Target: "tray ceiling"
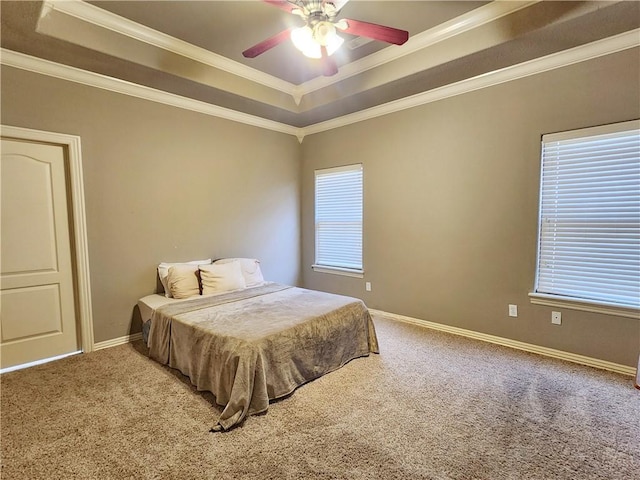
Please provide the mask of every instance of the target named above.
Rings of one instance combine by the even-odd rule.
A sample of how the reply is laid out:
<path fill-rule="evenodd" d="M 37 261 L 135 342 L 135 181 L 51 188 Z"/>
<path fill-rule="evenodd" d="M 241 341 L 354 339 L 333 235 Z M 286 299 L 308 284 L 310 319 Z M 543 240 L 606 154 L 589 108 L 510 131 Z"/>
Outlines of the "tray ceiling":
<path fill-rule="evenodd" d="M 307 59 L 287 41 L 253 59 L 244 58 L 241 52 L 254 44 L 289 27 L 302 25 L 300 18 L 260 1 L 16 1 L 3 0 L 0 4 L 2 55 L 3 64 L 25 68 L 40 59 L 49 61 L 40 68 L 52 70 L 53 65 L 71 67 L 73 72 L 89 72 L 157 92 L 164 92 L 205 110 L 209 106 L 220 113 L 233 112 L 237 117 L 281 125 L 281 131 L 311 130 L 318 125 L 358 114 L 507 69 L 625 34 L 624 49 L 640 45 L 640 2 L 461 1 L 348 1 L 339 16 L 388 25 L 409 31 L 409 42 L 399 47 L 344 34 L 345 42 L 335 56 L 340 71 L 332 77 L 323 77 L 317 60 Z"/>

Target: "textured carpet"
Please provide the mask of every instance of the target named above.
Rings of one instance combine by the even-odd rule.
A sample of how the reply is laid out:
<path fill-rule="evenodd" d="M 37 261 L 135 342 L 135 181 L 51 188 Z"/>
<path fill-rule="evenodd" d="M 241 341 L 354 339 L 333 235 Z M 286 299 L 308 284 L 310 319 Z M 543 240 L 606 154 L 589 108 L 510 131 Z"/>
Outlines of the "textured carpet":
<path fill-rule="evenodd" d="M 635 389 L 631 378 L 375 317 L 382 354 L 354 360 L 341 369 L 299 388 L 289 397 L 272 404 L 266 415 L 250 417 L 240 427 L 225 433 L 208 433 L 219 411 L 210 394 L 196 392 L 185 377 L 146 358 L 141 341 L 1 375 L 1 423 L 2 479 L 530 479 L 640 479 L 640 390 Z"/>

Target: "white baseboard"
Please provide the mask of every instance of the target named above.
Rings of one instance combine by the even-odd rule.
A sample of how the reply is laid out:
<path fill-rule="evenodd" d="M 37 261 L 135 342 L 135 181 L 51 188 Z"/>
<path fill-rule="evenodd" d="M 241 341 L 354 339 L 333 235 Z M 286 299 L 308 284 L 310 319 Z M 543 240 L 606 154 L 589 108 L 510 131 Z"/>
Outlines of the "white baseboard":
<path fill-rule="evenodd" d="M 132 334 L 101 342 L 94 343 L 93 347 L 93 351 L 108 348 L 136 341 L 142 339 L 142 332 Z"/>
<path fill-rule="evenodd" d="M 406 316 L 373 309 L 369 309 L 371 314 L 385 317 L 394 320 L 461 336 L 520 350 L 541 355 L 609 371 L 633 377 L 637 375 L 637 371 L 634 367 L 563 351 L 478 332 L 428 321 Z M 142 338 L 142 333 L 136 333 L 94 344 L 93 350 L 108 348 L 136 341 Z"/>
<path fill-rule="evenodd" d="M 629 366 L 563 351 L 496 336 L 473 331 L 401 315 L 386 312 L 373 309 L 369 309 L 371 314 L 385 317 L 394 320 L 466 337 L 524 351 L 592 367 L 610 371 L 625 375 L 632 376 L 636 376 L 636 368 Z"/>

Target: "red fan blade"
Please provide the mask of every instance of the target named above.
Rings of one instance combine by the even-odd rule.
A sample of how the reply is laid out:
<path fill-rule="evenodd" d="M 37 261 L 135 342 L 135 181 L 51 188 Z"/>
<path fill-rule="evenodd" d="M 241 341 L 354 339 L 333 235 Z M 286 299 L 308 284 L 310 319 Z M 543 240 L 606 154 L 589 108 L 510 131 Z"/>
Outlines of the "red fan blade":
<path fill-rule="evenodd" d="M 259 55 L 283 42 L 289 39 L 290 35 L 291 29 L 287 29 L 257 44 L 242 52 L 243 56 L 249 58 L 253 58 Z"/>
<path fill-rule="evenodd" d="M 328 56 L 326 47 L 321 45 L 321 51 L 322 59 L 321 57 L 323 74 L 325 76 L 331 76 L 335 75 L 338 71 L 338 69 L 334 59 Z"/>
<path fill-rule="evenodd" d="M 346 19 L 348 27 L 342 31 L 351 34 L 361 36 L 394 44 L 401 45 L 407 41 L 409 35 L 407 31 L 401 30 L 395 28 L 356 20 Z"/>
<path fill-rule="evenodd" d="M 263 2 L 275 7 L 286 11 L 290 13 L 295 8 L 300 8 L 290 2 L 282 0 L 263 0 Z"/>

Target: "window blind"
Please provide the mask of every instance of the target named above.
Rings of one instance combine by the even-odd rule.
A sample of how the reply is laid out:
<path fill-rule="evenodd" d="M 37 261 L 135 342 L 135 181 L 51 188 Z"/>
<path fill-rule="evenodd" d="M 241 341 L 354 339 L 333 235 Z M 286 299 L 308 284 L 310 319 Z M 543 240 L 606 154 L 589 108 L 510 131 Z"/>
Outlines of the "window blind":
<path fill-rule="evenodd" d="M 640 121 L 542 136 L 542 165 L 538 259 L 536 292 L 563 296 L 615 306 L 640 307 Z"/>
<path fill-rule="evenodd" d="M 363 207 L 363 170 L 361 164 L 319 170 L 315 171 L 315 237 L 316 253 L 315 264 L 319 266 L 334 267 L 358 271 L 362 271 L 362 229 Z"/>

